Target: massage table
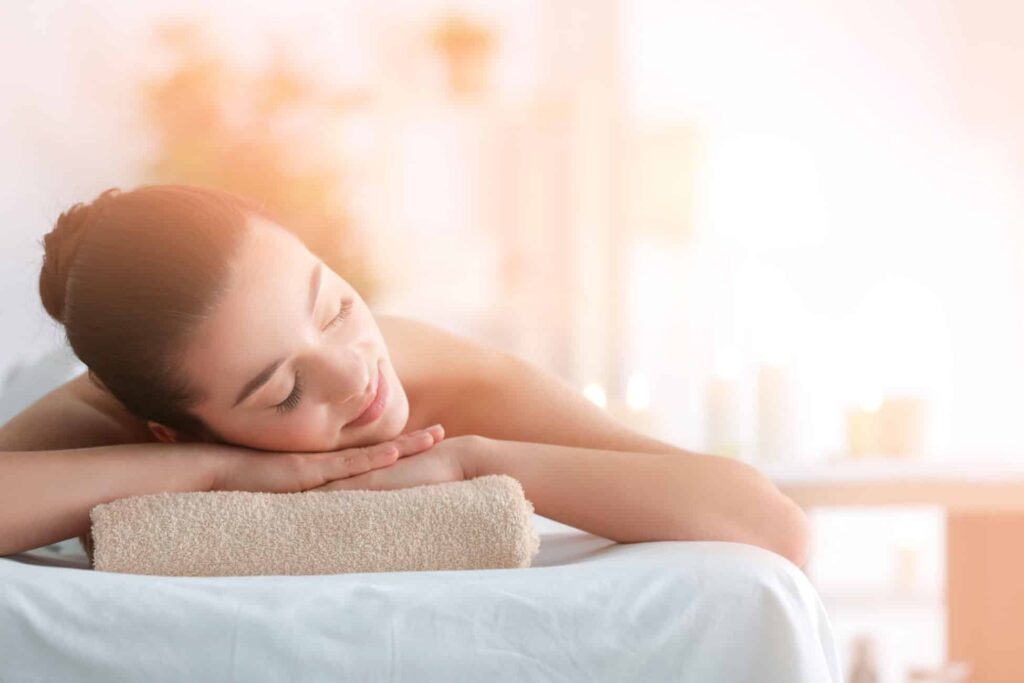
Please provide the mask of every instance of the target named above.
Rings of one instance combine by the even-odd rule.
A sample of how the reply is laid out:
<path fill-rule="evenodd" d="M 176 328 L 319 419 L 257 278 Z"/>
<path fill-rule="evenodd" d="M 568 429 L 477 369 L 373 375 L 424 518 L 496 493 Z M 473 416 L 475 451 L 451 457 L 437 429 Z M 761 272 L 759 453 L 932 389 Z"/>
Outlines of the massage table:
<path fill-rule="evenodd" d="M 536 514 L 532 516 L 542 544 L 530 568 L 289 576 L 194 577 L 152 576 L 93 571 L 82 552 L 56 556 L 38 550 L 0 558 L 0 683 L 158 683 L 345 682 L 432 683 L 436 681 L 545 682 L 841 683 L 842 679 L 829 622 L 816 591 L 799 568 L 781 556 L 755 546 L 721 542 L 658 542 L 619 544 Z"/>

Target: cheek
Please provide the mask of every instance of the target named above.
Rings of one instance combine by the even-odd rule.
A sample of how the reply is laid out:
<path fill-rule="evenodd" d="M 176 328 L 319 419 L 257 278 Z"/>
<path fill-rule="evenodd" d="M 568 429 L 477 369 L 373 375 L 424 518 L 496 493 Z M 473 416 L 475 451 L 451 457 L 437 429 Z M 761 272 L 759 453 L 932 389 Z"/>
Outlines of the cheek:
<path fill-rule="evenodd" d="M 243 425 L 237 425 L 235 431 L 237 436 L 236 443 L 260 449 L 275 451 L 305 451 L 328 450 L 334 447 L 334 443 L 326 438 L 329 425 L 325 424 L 325 416 L 314 411 L 286 416 L 279 416 L 275 412 L 272 416 L 254 419 Z"/>

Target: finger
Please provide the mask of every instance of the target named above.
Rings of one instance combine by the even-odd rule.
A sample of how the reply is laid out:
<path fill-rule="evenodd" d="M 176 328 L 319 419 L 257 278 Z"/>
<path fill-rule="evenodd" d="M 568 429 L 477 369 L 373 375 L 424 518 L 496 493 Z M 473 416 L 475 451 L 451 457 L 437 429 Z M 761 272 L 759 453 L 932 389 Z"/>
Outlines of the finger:
<path fill-rule="evenodd" d="M 369 472 L 355 476 L 336 479 L 320 486 L 307 490 L 312 491 L 358 490 L 361 489 L 370 489 Z"/>
<path fill-rule="evenodd" d="M 410 448 L 415 449 L 410 452 L 403 452 L 403 455 L 409 455 L 415 453 L 421 452 L 445 438 L 444 429 L 440 424 L 436 424 L 429 427 L 398 437 L 400 439 L 404 437 L 414 440 L 413 444 L 426 444 L 417 448 L 410 443 Z M 429 441 L 423 437 L 428 435 Z"/>
<path fill-rule="evenodd" d="M 443 426 L 439 423 L 431 426 L 423 430 L 433 435 L 435 443 L 442 440 L 445 436 L 445 431 Z"/>
<path fill-rule="evenodd" d="M 386 467 L 396 461 L 400 455 L 400 449 L 395 443 L 387 442 L 371 447 L 352 450 L 344 452 L 341 456 L 331 461 L 326 474 L 328 479 L 349 477 L 382 467 Z"/>
<path fill-rule="evenodd" d="M 439 423 L 427 427 L 399 435 L 396 439 L 406 437 L 417 436 L 425 433 L 430 434 L 437 440 L 443 439 L 444 435 L 444 427 Z"/>
<path fill-rule="evenodd" d="M 297 454 L 310 461 L 334 461 L 339 458 L 353 458 L 361 453 L 370 455 L 383 454 L 389 449 L 394 447 L 396 443 L 392 440 L 364 446 L 357 446 L 328 451 L 308 452 L 304 452 Z"/>
<path fill-rule="evenodd" d="M 421 452 L 432 446 L 435 442 L 433 434 L 423 430 L 404 435 L 395 439 L 394 443 L 399 447 L 401 457 Z"/>

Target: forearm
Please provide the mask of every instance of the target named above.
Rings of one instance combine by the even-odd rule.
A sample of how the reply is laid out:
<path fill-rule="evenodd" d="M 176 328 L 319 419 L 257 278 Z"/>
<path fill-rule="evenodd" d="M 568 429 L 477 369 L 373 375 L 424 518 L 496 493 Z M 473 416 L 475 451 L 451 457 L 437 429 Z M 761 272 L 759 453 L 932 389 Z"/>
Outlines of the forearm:
<path fill-rule="evenodd" d="M 690 453 L 639 453 L 570 447 L 557 445 L 488 439 L 467 465 L 467 477 L 504 473 L 519 480 L 538 514 L 619 542 L 674 540 L 714 540 L 740 542 L 764 547 L 803 565 L 806 556 L 807 524 L 804 513 L 753 467 L 728 458 Z"/>
<path fill-rule="evenodd" d="M 217 465 L 213 450 L 194 444 L 168 444 L 148 443 L 63 450 L 0 452 L 0 555 L 19 552 L 83 534 L 90 528 L 89 511 L 96 505 L 124 497 L 169 491 L 198 491 L 211 489 Z"/>

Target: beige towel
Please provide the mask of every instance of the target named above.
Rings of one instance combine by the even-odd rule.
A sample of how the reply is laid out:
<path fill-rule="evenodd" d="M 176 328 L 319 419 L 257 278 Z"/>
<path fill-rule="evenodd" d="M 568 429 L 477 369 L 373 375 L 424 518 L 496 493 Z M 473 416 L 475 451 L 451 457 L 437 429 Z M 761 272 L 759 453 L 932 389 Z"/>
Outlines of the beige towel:
<path fill-rule="evenodd" d="M 92 558 L 96 570 L 140 574 L 194 576 L 309 574 L 528 567 L 541 543 L 532 523 L 533 504 L 525 498 L 520 481 L 506 475 L 489 475 L 469 480 L 386 491 L 367 490 L 272 493 L 233 491 L 162 493 L 123 498 L 91 508 Z"/>

